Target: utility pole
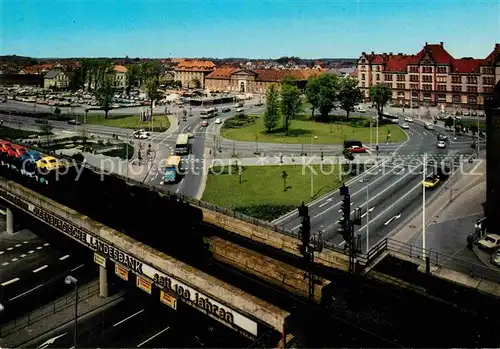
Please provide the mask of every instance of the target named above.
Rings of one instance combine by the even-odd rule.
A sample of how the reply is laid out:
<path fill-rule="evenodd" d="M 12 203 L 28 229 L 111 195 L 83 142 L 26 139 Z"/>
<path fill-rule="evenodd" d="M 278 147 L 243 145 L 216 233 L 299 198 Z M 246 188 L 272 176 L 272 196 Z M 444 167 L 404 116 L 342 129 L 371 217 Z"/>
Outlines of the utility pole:
<path fill-rule="evenodd" d="M 344 184 L 339 188 L 342 199 L 341 207 L 342 215 L 339 224 L 338 231 L 342 236 L 346 242 L 346 246 L 349 247 L 349 273 L 354 274 L 355 272 L 355 268 L 356 250 L 354 232 L 354 222 L 351 220 L 350 213 L 351 212 L 350 205 L 351 204 L 349 191 L 348 187 Z M 354 218 L 357 220 L 358 216 Z M 356 211 L 360 212 L 359 210 Z"/>
<path fill-rule="evenodd" d="M 422 256 L 425 261 L 426 254 L 425 256 L 426 250 L 426 221 L 425 217 L 426 199 L 426 190 L 425 186 L 422 185 L 422 249 L 423 247 Z M 426 178 L 427 159 L 426 154 L 424 154 L 423 159 L 423 172 L 422 170 L 423 178 L 423 182 L 422 183 L 424 183 Z"/>

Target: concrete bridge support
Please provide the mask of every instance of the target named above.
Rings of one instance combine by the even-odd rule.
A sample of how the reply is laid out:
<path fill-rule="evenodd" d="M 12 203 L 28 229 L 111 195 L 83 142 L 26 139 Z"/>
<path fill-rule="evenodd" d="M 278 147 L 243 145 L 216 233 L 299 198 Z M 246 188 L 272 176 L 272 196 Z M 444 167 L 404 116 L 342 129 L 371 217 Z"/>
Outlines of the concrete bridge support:
<path fill-rule="evenodd" d="M 107 270 L 104 266 L 99 266 L 99 284 L 100 298 L 104 298 L 108 297 L 109 292 L 108 291 L 108 279 Z"/>
<path fill-rule="evenodd" d="M 6 229 L 8 234 L 14 234 L 14 215 L 13 211 L 9 208 L 8 207 L 5 209 L 6 215 Z"/>

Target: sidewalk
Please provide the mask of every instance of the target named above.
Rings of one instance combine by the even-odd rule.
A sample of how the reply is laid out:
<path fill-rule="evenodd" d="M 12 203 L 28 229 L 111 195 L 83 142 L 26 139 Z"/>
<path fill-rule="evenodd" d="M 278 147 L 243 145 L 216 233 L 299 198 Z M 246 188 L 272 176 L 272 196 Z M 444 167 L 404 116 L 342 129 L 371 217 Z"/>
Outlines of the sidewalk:
<path fill-rule="evenodd" d="M 13 348 L 18 347 L 27 342 L 44 335 L 64 325 L 73 323 L 74 319 L 74 297 L 72 294 L 60 298 L 51 304 L 55 304 L 55 312 L 47 313 L 43 313 L 43 307 L 35 311 L 30 314 L 30 319 L 38 318 L 38 320 L 30 320 L 29 325 L 25 326 L 28 322 L 28 314 L 16 320 L 16 324 L 12 323 L 4 324 L 1 328 L 0 346 Z M 83 285 L 79 288 L 78 319 L 92 312 L 100 311 L 121 301 L 124 294 L 123 291 L 102 299 L 99 295 L 99 280 Z M 2 333 L 8 333 L 6 336 Z"/>
<path fill-rule="evenodd" d="M 378 162 L 390 160 L 390 157 L 384 156 L 377 156 L 366 155 L 357 156 L 353 162 L 345 159 L 343 155 L 335 156 L 324 156 L 322 160 L 320 155 L 308 156 L 295 156 L 283 155 L 282 157 L 278 155 L 270 156 L 252 156 L 240 158 L 236 157 L 216 158 L 206 162 L 211 165 L 208 167 L 219 166 L 227 166 L 239 164 L 243 166 L 276 166 L 301 165 L 305 166 L 312 165 L 334 165 L 351 164 L 354 166 L 358 164 L 370 163 L 375 164 L 378 158 Z"/>

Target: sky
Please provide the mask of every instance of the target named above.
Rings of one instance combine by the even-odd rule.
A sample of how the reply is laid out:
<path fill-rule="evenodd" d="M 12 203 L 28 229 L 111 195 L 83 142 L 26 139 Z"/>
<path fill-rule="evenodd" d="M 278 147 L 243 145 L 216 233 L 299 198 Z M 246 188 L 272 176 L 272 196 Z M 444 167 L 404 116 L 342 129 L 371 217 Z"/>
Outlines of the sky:
<path fill-rule="evenodd" d="M 417 53 L 426 42 L 435 43 L 444 42 L 445 48 L 455 57 L 469 56 L 483 58 L 491 52 L 495 43 L 500 43 L 500 0 L 431 0 L 341 0 L 118 0 L 0 0 L 0 54 L 14 54 L 41 58 L 54 57 L 141 57 L 159 58 L 178 57 L 215 57 L 278 58 L 282 56 L 297 56 L 303 58 L 358 58 L 363 51 Z"/>

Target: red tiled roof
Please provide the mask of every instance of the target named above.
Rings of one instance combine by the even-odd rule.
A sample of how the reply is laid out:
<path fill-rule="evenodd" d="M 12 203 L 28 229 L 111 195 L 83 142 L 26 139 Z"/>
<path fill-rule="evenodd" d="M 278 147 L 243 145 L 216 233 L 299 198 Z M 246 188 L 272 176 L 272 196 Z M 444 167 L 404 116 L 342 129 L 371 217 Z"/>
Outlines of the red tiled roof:
<path fill-rule="evenodd" d="M 205 79 L 230 79 L 231 75 L 235 72 L 240 70 L 241 69 L 231 68 L 218 68 L 206 76 Z"/>
<path fill-rule="evenodd" d="M 126 73 L 128 69 L 125 66 L 121 65 L 116 65 L 113 67 L 113 71 L 119 73 Z"/>
<path fill-rule="evenodd" d="M 212 70 L 216 67 L 214 63 L 212 61 L 196 60 L 184 60 L 179 62 L 176 69 L 181 70 L 204 70 L 208 71 Z"/>
<path fill-rule="evenodd" d="M 366 55 L 371 64 L 379 64 L 384 66 L 382 71 L 389 72 L 404 72 L 407 70 L 407 66 L 413 64 L 419 64 L 422 59 L 427 55 L 438 65 L 447 65 L 451 67 L 451 72 L 462 73 L 471 73 L 477 70 L 480 65 L 493 61 L 498 57 L 500 57 L 500 45 L 496 44 L 492 53 L 485 59 L 478 59 L 466 58 L 456 59 L 444 49 L 443 44 L 427 44 L 416 55 L 407 55 L 399 54 L 395 55 L 391 54 L 374 54 L 374 53 Z"/>
<path fill-rule="evenodd" d="M 287 75 L 297 80 L 301 80 L 302 81 L 306 80 L 311 76 L 319 75 L 324 70 L 287 70 L 265 69 L 254 69 L 250 70 L 248 69 L 226 68 L 219 68 L 214 71 L 205 77 L 207 79 L 229 79 L 234 74 L 238 72 L 247 72 L 250 74 L 256 74 L 255 80 L 263 82 L 281 82 Z"/>

